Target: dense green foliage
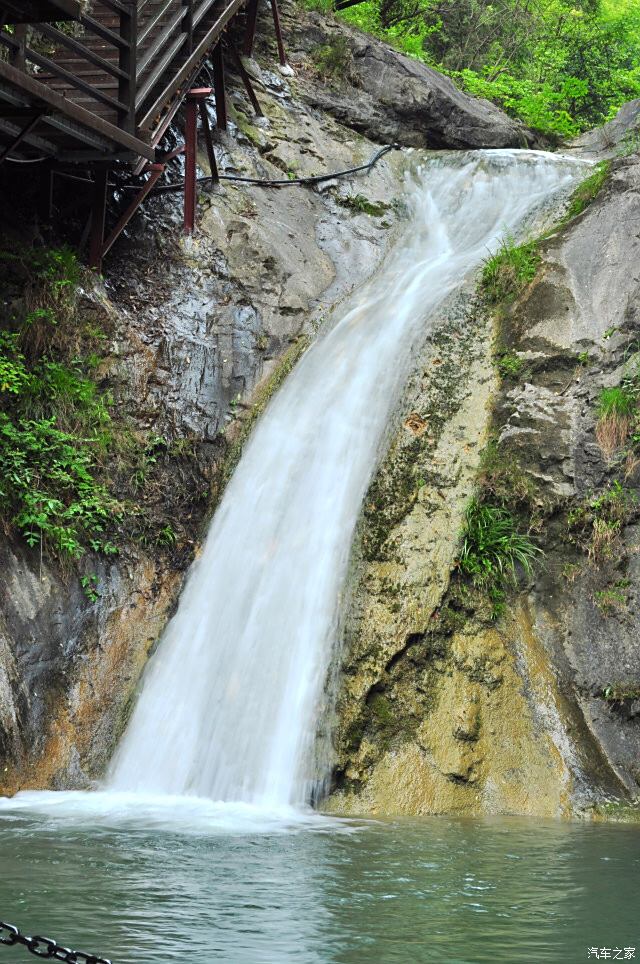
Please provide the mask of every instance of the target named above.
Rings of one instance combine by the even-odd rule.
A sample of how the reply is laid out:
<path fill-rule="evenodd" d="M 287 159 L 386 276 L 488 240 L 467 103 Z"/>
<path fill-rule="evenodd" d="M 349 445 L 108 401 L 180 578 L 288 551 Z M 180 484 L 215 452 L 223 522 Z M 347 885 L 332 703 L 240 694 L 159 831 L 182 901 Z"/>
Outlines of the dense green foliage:
<path fill-rule="evenodd" d="M 29 275 L 28 293 L 21 305 L 23 312 L 6 320 L 0 331 L 0 516 L 5 528 L 16 526 L 30 546 L 37 546 L 57 556 L 77 559 L 89 548 L 111 554 L 116 549 L 106 535 L 110 522 L 120 514 L 118 505 L 98 478 L 97 465 L 108 444 L 109 397 L 100 393 L 92 376 L 99 360 L 94 352 L 81 357 L 77 335 L 71 338 L 76 288 L 81 272 L 71 252 L 63 249 L 1 255 L 4 276 L 15 272 Z"/>
<path fill-rule="evenodd" d="M 552 136 L 567 137 L 606 121 L 626 101 L 640 95 L 640 3 L 636 0 L 369 0 L 344 10 L 340 16 L 369 32 L 382 37 L 408 53 L 445 72 L 470 93 L 490 99 L 532 127 Z M 329 7 L 325 0 L 305 0 L 311 6 Z"/>

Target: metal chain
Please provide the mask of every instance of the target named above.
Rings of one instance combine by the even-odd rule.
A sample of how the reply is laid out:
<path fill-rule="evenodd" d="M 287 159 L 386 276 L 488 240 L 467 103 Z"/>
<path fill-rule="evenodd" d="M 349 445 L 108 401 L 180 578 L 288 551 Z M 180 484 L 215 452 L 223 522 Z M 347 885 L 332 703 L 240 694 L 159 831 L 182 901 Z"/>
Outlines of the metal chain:
<path fill-rule="evenodd" d="M 32 937 L 22 934 L 17 927 L 0 920 L 0 945 L 12 946 L 17 945 L 22 945 L 33 955 L 43 958 L 66 962 L 66 964 L 111 964 L 110 960 L 80 951 L 74 951 L 59 944 L 53 939 L 37 935 Z"/>

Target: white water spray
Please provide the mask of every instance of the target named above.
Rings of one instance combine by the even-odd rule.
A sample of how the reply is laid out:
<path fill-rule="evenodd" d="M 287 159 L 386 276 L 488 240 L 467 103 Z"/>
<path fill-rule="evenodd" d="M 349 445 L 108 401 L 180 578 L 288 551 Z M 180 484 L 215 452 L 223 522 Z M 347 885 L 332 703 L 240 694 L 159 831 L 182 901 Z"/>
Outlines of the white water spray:
<path fill-rule="evenodd" d="M 198 796 L 270 806 L 305 804 L 313 771 L 313 746 L 319 708 L 335 643 L 339 606 L 356 520 L 379 453 L 385 428 L 408 370 L 412 348 L 421 341 L 436 307 L 534 207 L 577 175 L 579 162 L 534 152 L 497 151 L 445 157 L 428 164 L 407 197 L 413 215 L 405 237 L 375 277 L 358 291 L 342 318 L 311 347 L 279 391 L 253 433 L 213 521 L 201 555 L 191 570 L 177 611 L 149 665 L 140 697 L 112 767 L 109 785 L 112 789 Z"/>

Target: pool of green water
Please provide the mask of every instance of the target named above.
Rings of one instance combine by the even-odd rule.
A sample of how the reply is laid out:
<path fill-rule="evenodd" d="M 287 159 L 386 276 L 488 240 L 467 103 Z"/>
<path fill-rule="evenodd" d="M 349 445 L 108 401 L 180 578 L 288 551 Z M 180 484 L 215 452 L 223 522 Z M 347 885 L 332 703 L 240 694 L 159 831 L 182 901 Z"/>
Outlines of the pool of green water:
<path fill-rule="evenodd" d="M 416 962 L 528 962 L 578 962 L 599 959 L 640 959 L 640 826 L 576 824 L 507 819 L 476 820 L 443 818 L 344 823 L 250 824 L 237 828 L 231 821 L 208 832 L 204 825 L 149 827 L 115 818 L 70 820 L 51 813 L 0 812 L 0 919 L 109 958 L 115 964 L 159 964 L 163 962 L 251 964 L 329 964 L 412 964 Z M 0 947 L 0 964 L 34 960 L 24 949 Z"/>

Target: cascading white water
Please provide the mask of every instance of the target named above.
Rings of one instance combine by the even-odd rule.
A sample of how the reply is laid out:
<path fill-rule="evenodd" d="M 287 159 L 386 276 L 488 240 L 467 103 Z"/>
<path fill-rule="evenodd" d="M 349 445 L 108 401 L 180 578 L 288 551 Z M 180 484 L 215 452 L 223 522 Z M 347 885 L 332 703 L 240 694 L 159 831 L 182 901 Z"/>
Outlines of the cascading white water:
<path fill-rule="evenodd" d="M 310 348 L 268 407 L 249 442 L 215 516 L 201 554 L 191 570 L 178 609 L 148 667 L 139 700 L 110 772 L 111 789 L 200 796 L 269 806 L 304 803 L 313 773 L 313 743 L 322 693 L 334 647 L 339 607 L 355 524 L 376 461 L 387 422 L 408 369 L 412 348 L 422 338 L 436 307 L 538 203 L 576 177 L 580 162 L 535 152 L 497 151 L 444 157 L 426 164 L 406 196 L 413 215 L 406 235 L 375 277 L 360 289 L 339 321 Z"/>

